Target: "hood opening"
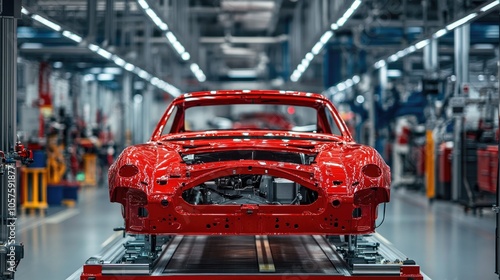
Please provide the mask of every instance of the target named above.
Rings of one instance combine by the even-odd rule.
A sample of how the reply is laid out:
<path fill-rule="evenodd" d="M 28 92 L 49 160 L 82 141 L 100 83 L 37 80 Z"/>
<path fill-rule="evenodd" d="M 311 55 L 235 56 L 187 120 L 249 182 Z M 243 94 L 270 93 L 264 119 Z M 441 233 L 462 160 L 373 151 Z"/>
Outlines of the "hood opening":
<path fill-rule="evenodd" d="M 182 160 L 187 164 L 198 164 L 223 161 L 246 160 L 258 160 L 282 162 L 301 164 L 309 165 L 314 162 L 317 154 L 313 153 L 309 154 L 293 152 L 270 151 L 260 150 L 234 150 L 230 151 L 223 151 L 200 153 L 195 154 L 189 153 L 180 153 Z"/>

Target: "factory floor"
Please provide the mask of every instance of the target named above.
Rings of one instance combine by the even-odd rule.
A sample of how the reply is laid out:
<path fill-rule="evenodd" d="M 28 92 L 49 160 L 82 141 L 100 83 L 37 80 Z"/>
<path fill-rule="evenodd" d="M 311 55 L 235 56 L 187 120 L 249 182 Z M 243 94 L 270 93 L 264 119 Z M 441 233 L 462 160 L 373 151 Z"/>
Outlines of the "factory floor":
<path fill-rule="evenodd" d="M 436 201 L 431 205 L 423 195 L 402 189 L 392 191 L 391 202 L 387 205 L 385 221 L 376 231 L 388 240 L 399 250 L 419 264 L 426 275 L 435 280 L 461 280 L 476 279 L 480 280 L 499 279 L 494 273 L 495 218 L 490 211 L 485 211 L 481 217 L 465 214 L 462 207 L 451 203 Z M 75 208 L 50 208 L 45 217 L 27 214 L 19 216 L 17 239 L 25 245 L 25 256 L 18 268 L 16 279 L 24 280 L 43 279 L 52 280 L 65 279 L 75 272 L 89 257 L 96 254 L 120 232 L 112 232 L 113 227 L 118 227 L 122 225 L 120 205 L 109 203 L 107 187 L 83 188 L 79 194 L 79 200 Z"/>

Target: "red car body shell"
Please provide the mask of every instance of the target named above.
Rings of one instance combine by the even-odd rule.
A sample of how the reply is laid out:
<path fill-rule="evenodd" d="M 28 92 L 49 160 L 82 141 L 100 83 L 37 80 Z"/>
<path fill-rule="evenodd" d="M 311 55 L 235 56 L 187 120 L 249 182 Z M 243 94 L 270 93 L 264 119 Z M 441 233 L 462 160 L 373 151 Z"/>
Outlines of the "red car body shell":
<path fill-rule="evenodd" d="M 331 102 L 321 95 L 301 92 L 267 91 L 213 91 L 186 94 L 174 100 L 160 121 L 150 141 L 146 143 L 126 148 L 111 167 L 109 171 L 110 201 L 122 203 L 126 232 L 140 234 L 212 234 L 243 235 L 302 234 L 366 234 L 374 231 L 378 204 L 390 201 L 390 170 L 381 157 L 373 148 L 355 143 Z M 174 121 L 171 132 L 163 135 L 165 125 L 173 107 L 184 108 L 209 104 L 254 104 L 259 102 L 266 104 L 270 103 L 309 106 L 329 109 L 342 135 L 333 135 L 324 124 L 326 120 L 318 114 L 318 133 L 263 130 L 238 130 L 182 132 L 182 123 Z M 235 174 L 246 174 L 267 175 L 287 179 L 317 192 L 317 199 L 312 203 L 305 205 L 244 204 L 234 205 L 192 205 L 182 198 L 182 192 L 209 180 Z M 257 151 L 289 153 L 314 154 L 316 159 L 310 164 L 302 164 L 272 160 L 236 159 L 195 164 L 186 164 L 182 158 L 182 154 L 196 154 L 209 152 L 220 153 L 231 151 Z"/>

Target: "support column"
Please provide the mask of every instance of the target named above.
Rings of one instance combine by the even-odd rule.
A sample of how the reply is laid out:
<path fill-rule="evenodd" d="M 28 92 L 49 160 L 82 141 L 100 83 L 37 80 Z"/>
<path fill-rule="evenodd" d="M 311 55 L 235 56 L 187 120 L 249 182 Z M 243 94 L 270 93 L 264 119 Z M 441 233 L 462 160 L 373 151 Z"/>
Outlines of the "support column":
<path fill-rule="evenodd" d="M 4 0 L 0 2 L 0 150 L 6 153 L 13 151 L 17 139 L 16 134 L 16 100 L 17 96 L 16 92 L 17 88 L 16 80 L 17 64 L 17 38 L 16 34 L 17 24 L 17 19 L 21 18 L 21 1 L 11 0 Z M 17 240 L 8 238 L 15 235 L 16 208 L 8 205 L 10 198 L 8 194 L 14 191 L 14 197 L 17 197 L 15 193 L 17 190 L 16 163 L 7 163 L 5 166 L 5 173 L 0 176 L 0 279 L 13 279 L 16 263 L 9 263 L 7 254 L 12 252 L 11 248 Z M 10 231 L 8 225 L 14 222 L 13 235 L 9 235 Z M 18 204 L 14 201 L 14 205 Z"/>
<path fill-rule="evenodd" d="M 341 82 L 342 78 L 342 66 L 343 68 L 342 57 L 340 51 L 335 49 L 328 43 L 324 57 L 323 70 L 324 89 L 327 89 Z"/>
<path fill-rule="evenodd" d="M 97 28 L 97 22 L 96 18 L 97 10 L 97 0 L 87 0 L 87 21 L 88 25 L 87 34 L 87 38 L 88 42 L 95 42 L 96 38 Z"/>
<path fill-rule="evenodd" d="M 121 100 L 120 106 L 124 117 L 121 119 L 120 130 L 121 134 L 119 138 L 120 143 L 118 143 L 122 149 L 127 146 L 131 144 L 130 141 L 130 135 L 132 126 L 131 117 L 131 112 L 130 107 L 132 91 L 132 74 L 126 71 L 123 76 L 123 84 L 122 86 L 123 90 L 123 94 Z"/>
<path fill-rule="evenodd" d="M 469 83 L 469 59 L 470 37 L 470 24 L 465 24 L 460 27 L 456 28 L 454 32 L 454 51 L 455 55 L 454 59 L 456 82 L 454 93 L 455 96 L 460 96 L 464 94 L 461 90 L 463 83 Z M 455 118 L 454 133 L 454 141 L 452 161 L 452 182 L 451 197 L 453 201 L 457 201 L 461 199 L 461 194 L 463 187 L 463 166 L 462 162 L 463 156 L 462 152 L 463 150 L 462 136 L 463 130 L 463 116 Z"/>
<path fill-rule="evenodd" d="M 115 0 L 106 0 L 106 7 L 105 28 L 105 39 L 107 46 L 111 46 L 115 45 L 116 31 L 116 19 L 114 6 Z"/>

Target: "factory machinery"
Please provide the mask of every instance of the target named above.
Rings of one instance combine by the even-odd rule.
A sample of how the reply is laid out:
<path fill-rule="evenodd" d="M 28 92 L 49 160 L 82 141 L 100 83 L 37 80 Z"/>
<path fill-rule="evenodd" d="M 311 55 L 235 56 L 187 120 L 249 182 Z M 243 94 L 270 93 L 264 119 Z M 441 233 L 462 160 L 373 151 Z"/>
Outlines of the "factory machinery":
<path fill-rule="evenodd" d="M 420 267 L 406 257 L 381 236 L 376 234 L 370 235 L 329 236 L 311 235 L 260 235 L 256 236 L 182 235 L 172 236 L 138 235 L 118 236 L 99 254 L 88 259 L 81 269 L 67 279 L 90 280 L 121 279 L 125 280 L 134 279 L 240 279 L 288 279 L 404 279 L 409 280 L 430 279 L 420 271 Z"/>

